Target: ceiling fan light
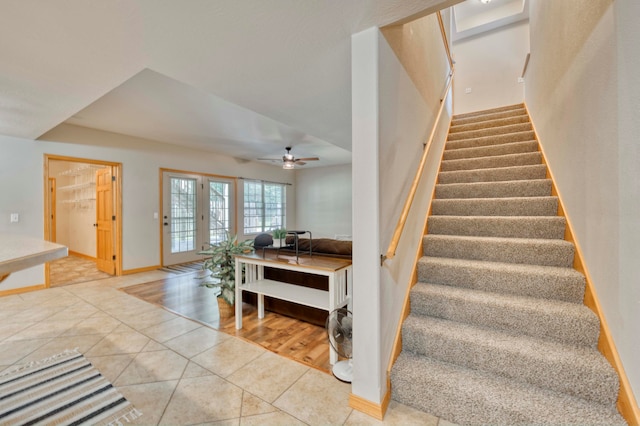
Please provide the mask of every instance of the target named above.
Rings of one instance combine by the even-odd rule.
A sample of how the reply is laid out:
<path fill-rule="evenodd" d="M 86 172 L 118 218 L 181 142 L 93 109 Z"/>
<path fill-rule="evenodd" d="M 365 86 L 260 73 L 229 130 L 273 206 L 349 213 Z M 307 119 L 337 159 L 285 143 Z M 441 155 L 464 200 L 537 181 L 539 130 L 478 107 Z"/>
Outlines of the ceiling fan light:
<path fill-rule="evenodd" d="M 486 4 L 490 3 L 492 1 L 490 0 L 480 0 L 481 3 Z"/>
<path fill-rule="evenodd" d="M 285 161 L 283 164 L 283 169 L 294 169 L 294 163 L 290 161 Z"/>

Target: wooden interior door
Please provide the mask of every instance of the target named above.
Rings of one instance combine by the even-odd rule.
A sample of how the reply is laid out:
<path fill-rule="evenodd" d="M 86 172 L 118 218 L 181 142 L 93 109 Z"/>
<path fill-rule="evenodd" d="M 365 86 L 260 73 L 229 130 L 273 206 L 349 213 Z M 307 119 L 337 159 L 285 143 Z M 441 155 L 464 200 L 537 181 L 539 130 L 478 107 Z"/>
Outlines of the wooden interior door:
<path fill-rule="evenodd" d="M 110 166 L 96 171 L 96 237 L 97 247 L 96 264 L 98 269 L 111 275 L 115 275 L 114 236 L 113 232 L 115 219 L 113 215 L 113 189 L 112 170 Z"/>

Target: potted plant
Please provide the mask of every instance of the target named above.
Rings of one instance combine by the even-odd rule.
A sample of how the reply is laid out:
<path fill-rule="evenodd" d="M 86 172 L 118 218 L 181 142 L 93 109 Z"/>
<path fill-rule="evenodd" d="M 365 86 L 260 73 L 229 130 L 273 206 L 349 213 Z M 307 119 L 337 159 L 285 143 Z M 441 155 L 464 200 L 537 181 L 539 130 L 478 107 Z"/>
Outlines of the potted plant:
<path fill-rule="evenodd" d="M 248 240 L 240 242 L 237 241 L 237 236 L 231 236 L 227 234 L 227 239 L 217 244 L 212 245 L 209 249 L 198 253 L 211 256 L 203 263 L 203 269 L 209 272 L 200 285 L 210 288 L 220 289 L 220 293 L 217 297 L 221 317 L 226 318 L 233 316 L 234 312 L 235 298 L 235 255 L 247 253 L 253 251 L 253 240 Z"/>
<path fill-rule="evenodd" d="M 279 240 L 279 247 L 282 247 L 282 239 L 286 237 L 287 233 L 286 229 L 282 228 L 278 229 L 274 229 L 272 233 L 274 240 Z"/>

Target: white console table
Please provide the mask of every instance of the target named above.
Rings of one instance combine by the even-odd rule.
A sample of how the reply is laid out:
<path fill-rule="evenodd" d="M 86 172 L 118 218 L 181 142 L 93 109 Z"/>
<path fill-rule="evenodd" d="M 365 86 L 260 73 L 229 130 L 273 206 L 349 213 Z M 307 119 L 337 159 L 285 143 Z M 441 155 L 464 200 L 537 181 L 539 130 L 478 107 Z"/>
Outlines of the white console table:
<path fill-rule="evenodd" d="M 242 291 L 248 291 L 258 295 L 258 318 L 264 318 L 264 295 L 271 297 L 304 305 L 325 310 L 331 312 L 335 309 L 346 306 L 351 310 L 352 300 L 352 265 L 351 260 L 330 258 L 319 256 L 300 256 L 297 262 L 295 256 L 273 256 L 264 258 L 254 253 L 236 256 L 236 297 L 235 312 L 237 329 L 242 329 Z M 329 285 L 327 291 L 266 279 L 264 279 L 264 266 L 274 268 L 327 276 Z M 330 346 L 330 363 L 334 364 L 339 359 L 337 354 Z M 245 281 L 243 284 L 241 270 L 245 266 Z"/>

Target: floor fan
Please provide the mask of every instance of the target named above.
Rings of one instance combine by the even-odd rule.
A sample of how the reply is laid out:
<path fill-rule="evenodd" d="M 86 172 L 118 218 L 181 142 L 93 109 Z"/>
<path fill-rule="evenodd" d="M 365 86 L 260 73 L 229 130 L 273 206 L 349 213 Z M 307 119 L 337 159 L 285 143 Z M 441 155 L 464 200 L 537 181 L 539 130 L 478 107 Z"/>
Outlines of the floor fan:
<path fill-rule="evenodd" d="M 351 383 L 353 375 L 352 364 L 352 314 L 347 308 L 340 308 L 331 312 L 327 318 L 326 325 L 329 341 L 331 346 L 340 356 L 349 359 L 336 362 L 332 368 L 332 372 L 335 377 L 341 381 Z"/>

